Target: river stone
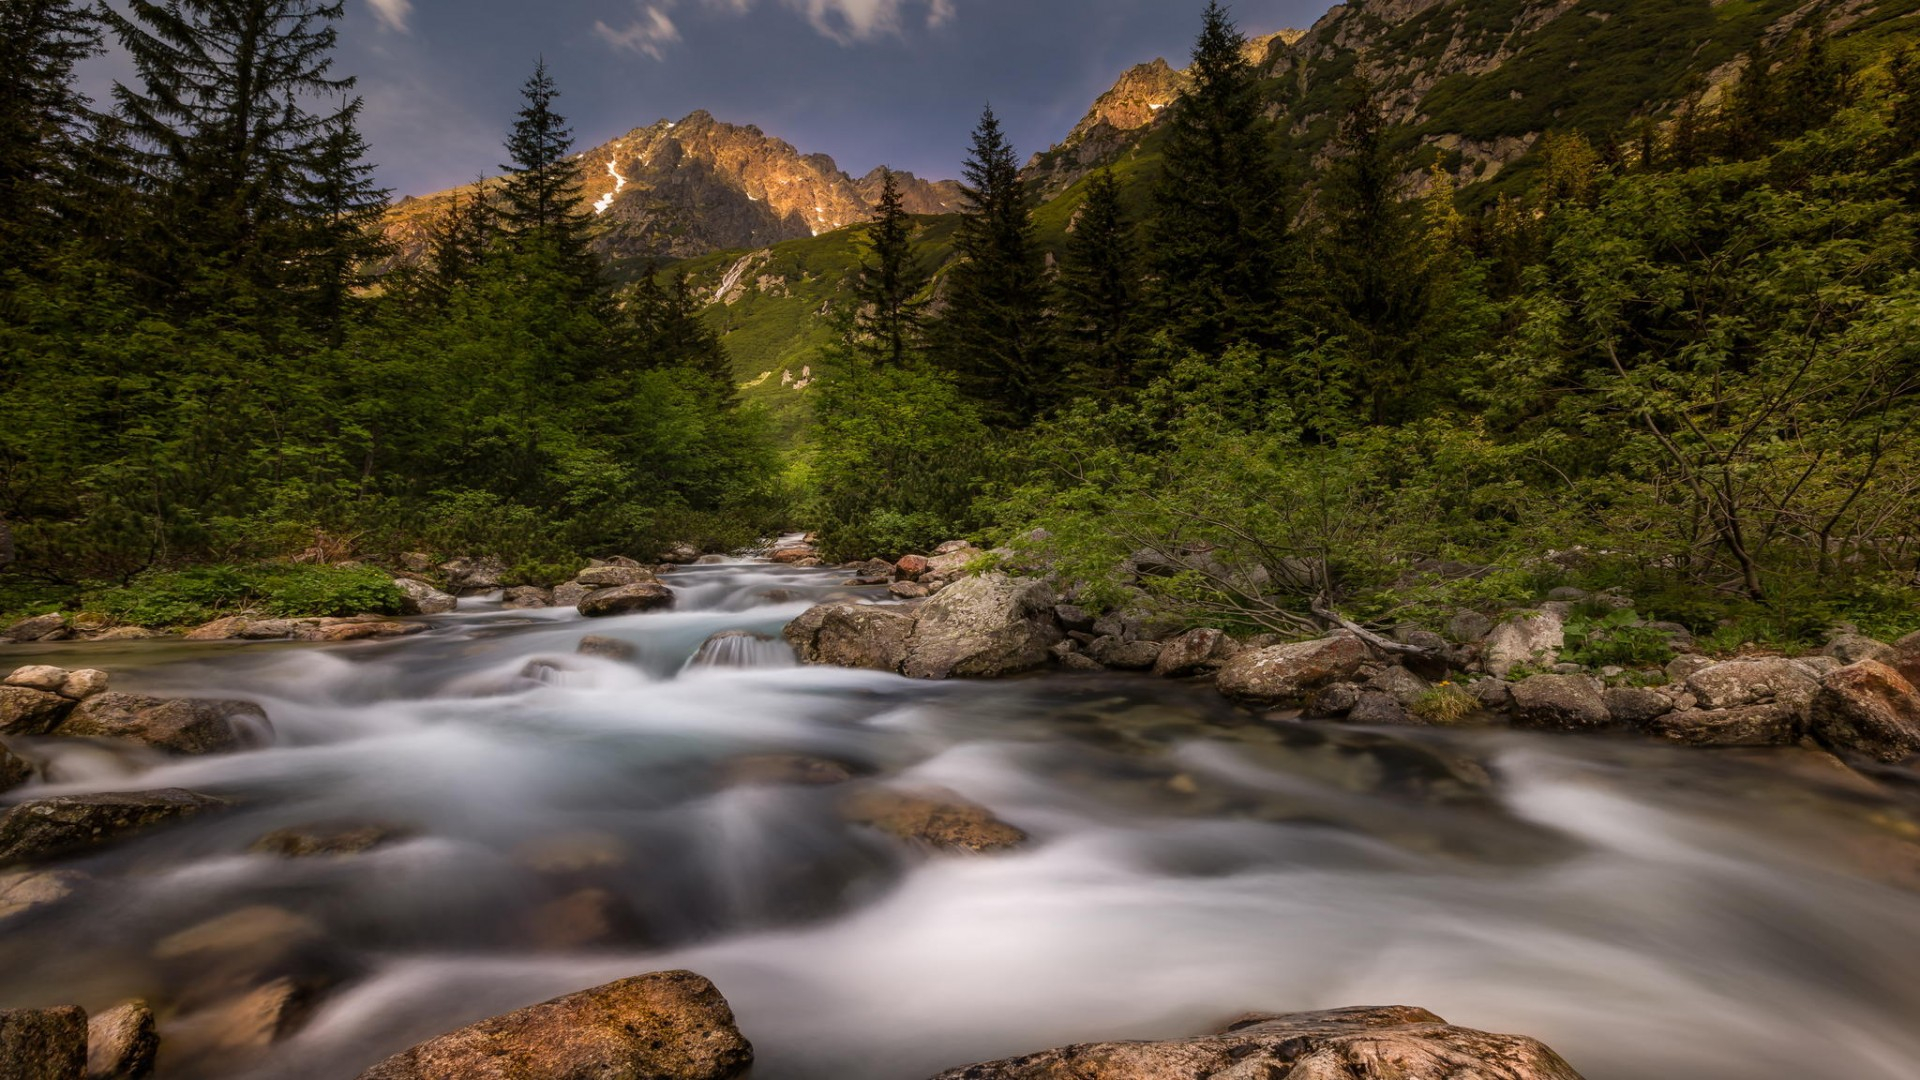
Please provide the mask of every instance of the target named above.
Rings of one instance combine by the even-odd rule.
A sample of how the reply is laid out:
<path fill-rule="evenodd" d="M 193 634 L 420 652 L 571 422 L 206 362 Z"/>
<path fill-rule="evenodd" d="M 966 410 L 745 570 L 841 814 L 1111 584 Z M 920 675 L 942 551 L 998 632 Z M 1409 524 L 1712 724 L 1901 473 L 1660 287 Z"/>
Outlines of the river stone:
<path fill-rule="evenodd" d="M 1804 729 L 1804 708 L 1791 702 L 1767 702 L 1724 709 L 1678 708 L 1649 722 L 1648 730 L 1668 740 L 1694 746 L 1775 746 L 1790 745 L 1799 739 Z"/>
<path fill-rule="evenodd" d="M 445 562 L 440 568 L 452 588 L 460 594 L 487 592 L 498 589 L 502 586 L 502 577 L 508 568 L 501 561 L 491 558 L 470 558 L 462 557 Z"/>
<path fill-rule="evenodd" d="M 261 837 L 248 847 L 249 852 L 275 855 L 285 858 L 304 858 L 361 854 L 381 846 L 409 839 L 413 834 L 411 830 L 400 826 L 381 823 L 321 824 L 290 827 L 273 831 Z"/>
<path fill-rule="evenodd" d="M 1686 690 L 1695 696 L 1701 708 L 1712 710 L 1733 708 L 1780 700 L 1805 706 L 1809 704 L 1819 687 L 1816 677 L 1804 666 L 1783 657 L 1751 660 L 1735 660 L 1710 665 L 1692 673 L 1686 680 Z"/>
<path fill-rule="evenodd" d="M 1812 733 L 1827 745 L 1869 755 L 1885 762 L 1899 762 L 1920 752 L 1920 697 L 1913 684 L 1896 669 L 1877 660 L 1866 660 L 1843 668 L 1827 676 L 1811 707 Z"/>
<path fill-rule="evenodd" d="M 1360 688 L 1346 714 L 1347 722 L 1359 725 L 1404 725 L 1414 723 L 1414 719 L 1406 707 L 1393 694 L 1378 690 Z"/>
<path fill-rule="evenodd" d="M 1602 696 L 1609 714 L 1616 723 L 1638 728 L 1659 717 L 1675 710 L 1673 698 L 1656 690 L 1638 687 L 1612 687 L 1606 689 Z"/>
<path fill-rule="evenodd" d="M 423 623 L 407 623 L 375 619 L 324 619 L 313 622 L 301 621 L 293 635 L 297 640 L 334 643 L 409 636 L 427 631 L 430 627 Z"/>
<path fill-rule="evenodd" d="M 81 1080 L 86 1076 L 88 1048 L 87 1014 L 77 1006 L 55 1008 L 0 1010 L 0 1078 L 7 1080 Z"/>
<path fill-rule="evenodd" d="M 16 669 L 4 679 L 4 686 L 22 687 L 56 694 L 67 678 L 68 671 L 62 668 L 45 665 L 31 665 Z"/>
<path fill-rule="evenodd" d="M 1332 719 L 1346 716 L 1358 703 L 1363 691 L 1360 684 L 1345 681 L 1327 684 L 1312 694 L 1305 704 L 1304 715 L 1316 719 Z"/>
<path fill-rule="evenodd" d="M 1866 636 L 1853 633 L 1844 633 L 1836 636 L 1828 642 L 1823 651 L 1824 655 L 1837 661 L 1842 667 L 1871 659 L 1890 666 L 1897 661 L 1897 654 L 1891 646 Z"/>
<path fill-rule="evenodd" d="M 50 858 L 108 844 L 136 832 L 230 806 L 226 800 L 181 789 L 163 789 L 154 791 L 63 795 L 20 803 L 0 815 L 0 867 Z"/>
<path fill-rule="evenodd" d="M 673 609 L 676 597 L 668 587 L 654 583 L 639 583 L 594 591 L 576 605 L 581 615 L 594 618 Z"/>
<path fill-rule="evenodd" d="M 1233 639 L 1220 630 L 1211 628 L 1201 628 L 1188 631 L 1164 643 L 1153 666 L 1153 674 L 1169 678 L 1183 678 L 1215 671 L 1239 650 Z"/>
<path fill-rule="evenodd" d="M 74 707 L 73 701 L 46 691 L 14 686 L 0 686 L 0 735 L 43 735 L 52 730 Z"/>
<path fill-rule="evenodd" d="M 74 871 L 20 871 L 0 875 L 0 928 L 9 920 L 64 900 L 91 879 L 87 875 Z"/>
<path fill-rule="evenodd" d="M 281 977 L 171 1020 L 165 1032 L 167 1074 L 204 1075 L 231 1073 L 236 1054 L 243 1060 L 294 1033 L 313 1012 L 321 987 L 289 977 Z M 181 1062 L 191 1062 L 196 1068 L 180 1069 Z M 222 1063 L 224 1068 L 212 1067 L 209 1058 Z"/>
<path fill-rule="evenodd" d="M 1558 662 L 1559 652 L 1564 646 L 1564 617 L 1556 610 L 1550 607 L 1516 615 L 1501 623 L 1487 634 L 1482 643 L 1482 661 L 1487 673 L 1503 679 L 1518 667 L 1543 668 Z"/>
<path fill-rule="evenodd" d="M 796 564 L 815 559 L 818 553 L 813 545 L 805 543 L 795 543 L 776 546 L 766 555 L 769 561 L 778 564 Z"/>
<path fill-rule="evenodd" d="M 10 625 L 0 635 L 0 640 L 22 643 L 59 639 L 66 634 L 66 622 L 64 616 L 57 614 L 49 614 L 21 620 Z"/>
<path fill-rule="evenodd" d="M 32 777 L 33 769 L 30 763 L 11 752 L 4 744 L 0 744 L 0 794 L 25 785 Z"/>
<path fill-rule="evenodd" d="M 901 578 L 912 581 L 926 573 L 929 568 L 929 561 L 926 557 L 914 554 L 910 554 L 901 557 L 894 565 L 895 572 Z"/>
<path fill-rule="evenodd" d="M 585 635 L 577 644 L 576 651 L 579 655 L 599 657 L 619 661 L 631 661 L 639 656 L 639 648 L 632 643 L 621 639 L 598 635 Z"/>
<path fill-rule="evenodd" d="M 954 582 L 919 608 L 901 669 L 909 677 L 927 679 L 958 677 L 996 678 L 1028 671 L 1045 665 L 1050 657 L 1049 648 L 1063 636 L 1051 613 L 1055 598 L 1050 586 L 1038 580 L 1013 578 L 1005 574 L 989 573 Z"/>
<path fill-rule="evenodd" d="M 1447 636 L 1454 641 L 1468 644 L 1481 642 L 1491 633 L 1495 625 L 1492 619 L 1477 611 L 1465 610 L 1457 613 L 1447 623 Z"/>
<path fill-rule="evenodd" d="M 751 1046 L 736 1028 L 731 1008 L 710 981 L 689 971 L 667 971 L 626 979 L 485 1020 L 420 1044 L 367 1070 L 358 1080 L 729 1080 L 742 1074 L 754 1060 Z"/>
<path fill-rule="evenodd" d="M 110 677 L 107 672 L 96 669 L 81 669 L 70 671 L 57 692 L 63 697 L 75 701 L 83 701 L 106 692 L 110 682 Z"/>
<path fill-rule="evenodd" d="M 438 589 L 426 582 L 411 578 L 395 578 L 392 584 L 403 593 L 402 612 L 413 615 L 431 615 L 448 613 L 457 610 L 459 599 Z"/>
<path fill-rule="evenodd" d="M 530 610 L 550 608 L 554 605 L 553 591 L 544 587 L 523 585 L 509 588 L 503 592 L 502 607 L 506 610 Z"/>
<path fill-rule="evenodd" d="M 196 755 L 228 752 L 242 748 L 272 729 L 264 711 L 252 702 L 182 698 L 164 699 L 121 693 L 106 693 L 82 702 L 55 731 L 58 736 L 78 738 L 115 738 L 141 743 L 173 754 Z"/>
<path fill-rule="evenodd" d="M 928 586 L 910 580 L 894 581 L 889 587 L 889 594 L 897 599 L 906 600 L 922 599 L 932 594 Z"/>
<path fill-rule="evenodd" d="M 1244 703 L 1266 706 L 1300 703 L 1314 690 L 1326 683 L 1353 675 L 1372 658 L 1370 648 L 1356 636 L 1342 631 L 1326 638 L 1242 651 L 1226 662 L 1219 671 L 1215 684 L 1225 696 Z"/>
<path fill-rule="evenodd" d="M 140 1080 L 152 1074 L 159 1045 L 153 1012 L 146 1002 L 137 1000 L 124 1003 L 92 1017 L 88 1024 L 87 1080 Z"/>
<path fill-rule="evenodd" d="M 1412 1007 L 1365 1007 L 1283 1015 L 1250 1015 L 1215 1034 L 1180 1040 L 1075 1045 L 1015 1058 L 949 1070 L 933 1080 L 1580 1080 L 1579 1074 L 1552 1050 L 1533 1039 L 1451 1026 L 1432 1012 Z"/>
<path fill-rule="evenodd" d="M 578 584 L 595 589 L 613 588 L 637 584 L 658 583 L 657 575 L 651 570 L 638 567 L 609 565 L 585 568 L 572 579 Z"/>
<path fill-rule="evenodd" d="M 794 754 L 759 754 L 733 758 L 722 764 L 720 772 L 722 786 L 830 786 L 852 781 L 857 775 L 853 768 L 841 762 L 814 756 Z"/>
<path fill-rule="evenodd" d="M 1425 679 L 1403 667 L 1397 666 L 1387 666 L 1369 679 L 1366 685 L 1370 689 L 1388 694 L 1404 708 L 1410 708 L 1432 689 L 1432 685 Z"/>
<path fill-rule="evenodd" d="M 1612 718 L 1598 685 L 1588 675 L 1534 675 L 1513 685 L 1513 719 L 1517 726 L 1540 729 L 1578 731 L 1599 729 L 1609 725 Z"/>
<path fill-rule="evenodd" d="M 1108 636 L 1098 638 L 1087 646 L 1086 653 L 1103 666 L 1110 669 L 1132 671 L 1146 671 L 1155 667 L 1164 648 L 1158 643 L 1147 641 L 1124 641 L 1117 637 Z"/>
<path fill-rule="evenodd" d="M 576 607 L 596 590 L 590 587 L 573 581 L 555 587 L 552 591 L 553 607 Z"/>
<path fill-rule="evenodd" d="M 892 672 L 898 671 L 907 654 L 907 644 L 915 623 L 915 616 L 899 609 L 851 603 L 829 603 L 815 606 L 790 622 L 782 632 L 802 663 Z"/>
<path fill-rule="evenodd" d="M 938 789 L 910 792 L 884 788 L 867 788 L 851 793 L 839 803 L 840 816 L 849 823 L 868 826 L 905 840 L 921 842 L 943 850 L 980 853 L 1017 847 L 1028 839 L 1025 832 L 996 818 L 991 811 L 951 792 Z"/>

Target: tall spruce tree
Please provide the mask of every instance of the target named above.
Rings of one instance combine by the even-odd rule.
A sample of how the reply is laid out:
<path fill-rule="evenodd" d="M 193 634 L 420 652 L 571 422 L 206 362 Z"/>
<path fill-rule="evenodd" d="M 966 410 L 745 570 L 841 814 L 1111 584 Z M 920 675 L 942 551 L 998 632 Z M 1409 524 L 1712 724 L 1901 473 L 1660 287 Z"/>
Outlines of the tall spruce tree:
<path fill-rule="evenodd" d="M 730 358 L 717 333 L 700 318 L 702 304 L 683 269 L 664 277 L 658 268 L 649 268 L 627 300 L 624 311 L 630 329 L 631 347 L 639 359 L 639 367 L 648 369 L 679 368 L 697 375 L 703 381 L 711 403 L 727 408 L 735 403 L 736 391 Z"/>
<path fill-rule="evenodd" d="M 927 279 L 916 261 L 911 244 L 915 226 L 905 209 L 895 172 L 883 168 L 881 197 L 866 231 L 867 254 L 857 268 L 852 282 L 856 308 L 849 337 L 851 345 L 862 358 L 879 365 L 902 366 L 918 343 L 921 305 L 917 298 Z"/>
<path fill-rule="evenodd" d="M 502 192 L 500 226 L 521 252 L 537 251 L 553 259 L 560 270 L 578 276 L 583 294 L 600 288 L 599 264 L 588 248 L 593 219 L 581 199 L 582 178 L 576 161 L 572 158 L 573 136 L 565 118 L 553 108 L 561 94 L 542 59 L 523 88 L 523 103 L 505 145 L 511 159 Z"/>
<path fill-rule="evenodd" d="M 91 6 L 71 0 L 5 0 L 0 3 L 0 266 L 22 266 L 58 239 L 57 225 L 74 207 L 73 198 L 90 120 L 90 103 L 74 87 L 74 66 L 101 51 L 101 26 Z"/>
<path fill-rule="evenodd" d="M 1161 175 L 1146 226 L 1152 302 L 1161 322 L 1182 345 L 1213 354 L 1234 343 L 1265 340 L 1273 335 L 1277 295 L 1287 257 L 1287 185 L 1278 154 L 1278 130 L 1266 114 L 1255 68 L 1244 55 L 1246 41 L 1217 0 L 1208 4 L 1191 63 L 1192 86 L 1173 106 Z"/>
<path fill-rule="evenodd" d="M 990 107 L 974 132 L 970 156 L 964 167 L 963 210 L 954 241 L 957 256 L 946 278 L 945 309 L 929 329 L 933 354 L 991 414 L 1022 425 L 1041 413 L 1060 389 L 1047 308 L 1047 287 L 1043 257 L 1034 235 L 1031 194 L 1022 180 L 1015 152 Z"/>
<path fill-rule="evenodd" d="M 1086 198 L 1074 222 L 1061 264 L 1059 326 L 1074 384 L 1091 390 L 1108 391 L 1132 385 L 1137 345 L 1138 262 L 1131 225 L 1122 206 L 1119 183 L 1110 169 L 1102 169 L 1089 180 Z"/>
<path fill-rule="evenodd" d="M 185 281 L 213 307 L 241 288 L 277 290 L 309 286 L 316 245 L 331 245 L 341 234 L 311 229 L 311 221 L 328 213 L 318 200 L 328 171 L 340 174 L 342 146 L 334 140 L 359 107 L 349 95 L 355 80 L 331 76 L 332 56 L 344 0 L 129 0 L 126 15 L 103 4 L 101 13 L 135 64 L 140 86 L 114 86 L 120 122 L 133 144 L 133 161 L 150 196 L 145 266 L 170 293 Z M 338 111 L 315 111 L 314 102 L 344 99 L 348 104 Z"/>
<path fill-rule="evenodd" d="M 343 333 L 349 301 L 363 280 L 366 266 L 382 252 L 385 244 L 378 224 L 391 192 L 375 183 L 367 145 L 356 124 L 363 102 L 356 99 L 345 101 L 324 138 L 307 199 L 313 212 L 308 223 L 314 234 L 308 246 L 315 313 L 336 344 Z"/>

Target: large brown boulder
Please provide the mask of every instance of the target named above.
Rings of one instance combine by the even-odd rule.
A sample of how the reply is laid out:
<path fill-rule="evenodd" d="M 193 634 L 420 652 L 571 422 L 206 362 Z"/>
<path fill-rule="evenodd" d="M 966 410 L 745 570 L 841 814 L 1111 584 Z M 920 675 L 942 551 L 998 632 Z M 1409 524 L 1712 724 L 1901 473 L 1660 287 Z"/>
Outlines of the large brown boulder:
<path fill-rule="evenodd" d="M 181 789 L 163 789 L 154 791 L 54 796 L 17 804 L 0 815 L 0 867 L 55 857 L 109 844 L 135 832 L 228 807 L 226 800 Z"/>
<path fill-rule="evenodd" d="M 143 1001 L 129 1001 L 92 1017 L 88 1025 L 87 1080 L 141 1080 L 152 1073 L 159 1044 L 152 1009 Z"/>
<path fill-rule="evenodd" d="M 1913 683 L 1895 668 L 1875 660 L 1866 660 L 1837 670 L 1825 677 L 1811 707 L 1812 734 L 1831 747 L 1863 753 L 1887 762 L 1899 762 L 1920 752 L 1920 696 Z"/>
<path fill-rule="evenodd" d="M 998 819 L 992 812 L 949 791 L 934 789 L 916 792 L 875 787 L 854 791 L 839 803 L 841 818 L 853 824 L 866 825 L 899 838 L 950 851 L 981 853 L 1018 847 L 1028 839 L 1027 833 Z"/>
<path fill-rule="evenodd" d="M 1604 728 L 1610 725 L 1612 717 L 1599 684 L 1589 676 L 1569 674 L 1548 674 L 1529 677 L 1512 686 L 1512 715 L 1516 726 L 1546 730 L 1585 731 Z"/>
<path fill-rule="evenodd" d="M 753 1061 L 752 1048 L 735 1026 L 731 1008 L 710 981 L 690 971 L 668 971 L 626 979 L 495 1017 L 432 1039 L 384 1061 L 363 1073 L 359 1080 L 728 1080 L 743 1073 Z"/>
<path fill-rule="evenodd" d="M 19 686 L 0 686 L 0 735 L 43 735 L 53 729 L 74 707 L 74 702 L 53 692 Z"/>
<path fill-rule="evenodd" d="M 1370 648 L 1359 638 L 1343 631 L 1326 638 L 1242 651 L 1227 661 L 1219 670 L 1215 683 L 1222 693 L 1239 702 L 1267 706 L 1303 702 L 1314 690 L 1334 680 L 1354 676 L 1371 658 Z"/>
<path fill-rule="evenodd" d="M 843 602 L 817 605 L 790 622 L 782 632 L 802 663 L 896 672 L 906 660 L 908 640 L 914 628 L 915 616 L 897 608 Z"/>
<path fill-rule="evenodd" d="M 137 742 L 172 754 L 197 755 L 234 751 L 259 742 L 272 729 L 264 711 L 254 702 L 182 698 L 165 699 L 122 693 L 105 693 L 82 702 L 54 732 L 59 736 L 79 738 L 115 738 Z"/>
<path fill-rule="evenodd" d="M 61 1008 L 0 1010 L 0 1078 L 7 1080 L 80 1080 L 87 1075 L 87 1015 L 81 1008 L 69 1006 Z"/>
<path fill-rule="evenodd" d="M 602 589 L 591 593 L 577 604 L 580 614 L 589 617 L 604 617 L 673 609 L 676 595 L 668 588 L 660 584 L 647 582 Z"/>
<path fill-rule="evenodd" d="M 956 677 L 997 678 L 1043 667 L 1050 659 L 1049 648 L 1064 637 L 1052 614 L 1055 598 L 1052 588 L 1044 582 L 994 573 L 966 578 L 949 585 L 919 608 L 901 671 L 910 677 L 928 679 Z"/>
<path fill-rule="evenodd" d="M 1183 1040 L 1083 1044 L 951 1070 L 933 1080 L 1356 1080 L 1581 1080 L 1574 1068 L 1536 1039 L 1453 1027 L 1429 1011 L 1408 1007 L 1372 1007 L 1244 1018 L 1216 1034 Z"/>

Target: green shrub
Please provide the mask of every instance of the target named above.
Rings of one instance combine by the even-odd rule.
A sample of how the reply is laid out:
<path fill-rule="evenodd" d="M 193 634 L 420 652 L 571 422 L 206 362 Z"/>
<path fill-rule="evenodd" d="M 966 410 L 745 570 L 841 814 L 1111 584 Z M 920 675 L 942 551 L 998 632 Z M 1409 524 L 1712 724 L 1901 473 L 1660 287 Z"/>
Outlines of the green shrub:
<path fill-rule="evenodd" d="M 1640 667 L 1663 665 L 1675 655 L 1666 632 L 1647 625 L 1632 608 L 1608 609 L 1605 614 L 1596 614 L 1585 604 L 1575 609 L 1565 627 L 1566 647 L 1561 654 L 1564 661 L 1591 667 L 1617 666 Z"/>
<path fill-rule="evenodd" d="M 281 564 L 270 563 L 247 566 L 218 565 L 140 575 L 124 586 L 89 595 L 86 606 L 132 624 L 151 627 L 194 625 L 244 610 L 274 617 L 333 617 L 360 614 L 398 614 L 404 597 L 386 573 L 372 567 Z"/>

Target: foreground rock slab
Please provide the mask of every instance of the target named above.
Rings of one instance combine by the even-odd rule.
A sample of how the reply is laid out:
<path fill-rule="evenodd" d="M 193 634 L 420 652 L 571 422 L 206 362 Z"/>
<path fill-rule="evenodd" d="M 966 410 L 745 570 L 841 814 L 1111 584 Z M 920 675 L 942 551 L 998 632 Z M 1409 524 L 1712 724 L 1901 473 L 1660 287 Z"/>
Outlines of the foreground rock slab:
<path fill-rule="evenodd" d="M 1010 849 L 1027 842 L 1027 833 L 998 819 L 987 809 L 945 790 L 910 792 L 881 788 L 871 788 L 854 792 L 840 802 L 841 818 L 851 823 L 869 826 L 901 839 L 923 843 L 943 850 L 976 853 Z"/>
<path fill-rule="evenodd" d="M 1581 1080 L 1577 1072 L 1549 1048 L 1533 1039 L 1451 1026 L 1427 1010 L 1408 1007 L 1366 1007 L 1284 1015 L 1248 1017 L 1213 1035 L 1184 1040 L 1076 1045 L 1011 1059 L 968 1066 L 943 1073 L 933 1080 Z"/>
<path fill-rule="evenodd" d="M 56 796 L 18 804 L 0 815 L 0 867 L 61 856 L 108 844 L 133 833 L 228 807 L 226 800 L 181 789 L 163 789 L 151 791 Z"/>
<path fill-rule="evenodd" d="M 730 1006 L 709 980 L 689 971 L 667 971 L 626 979 L 495 1017 L 426 1041 L 367 1070 L 358 1080 L 729 1080 L 742 1074 L 754 1060 L 751 1046 L 736 1028 Z"/>
<path fill-rule="evenodd" d="M 86 1013 L 78 1007 L 27 1010 L 0 1010 L 0 1076 L 8 1080 L 79 1080 L 86 1075 L 88 1030 Z"/>

